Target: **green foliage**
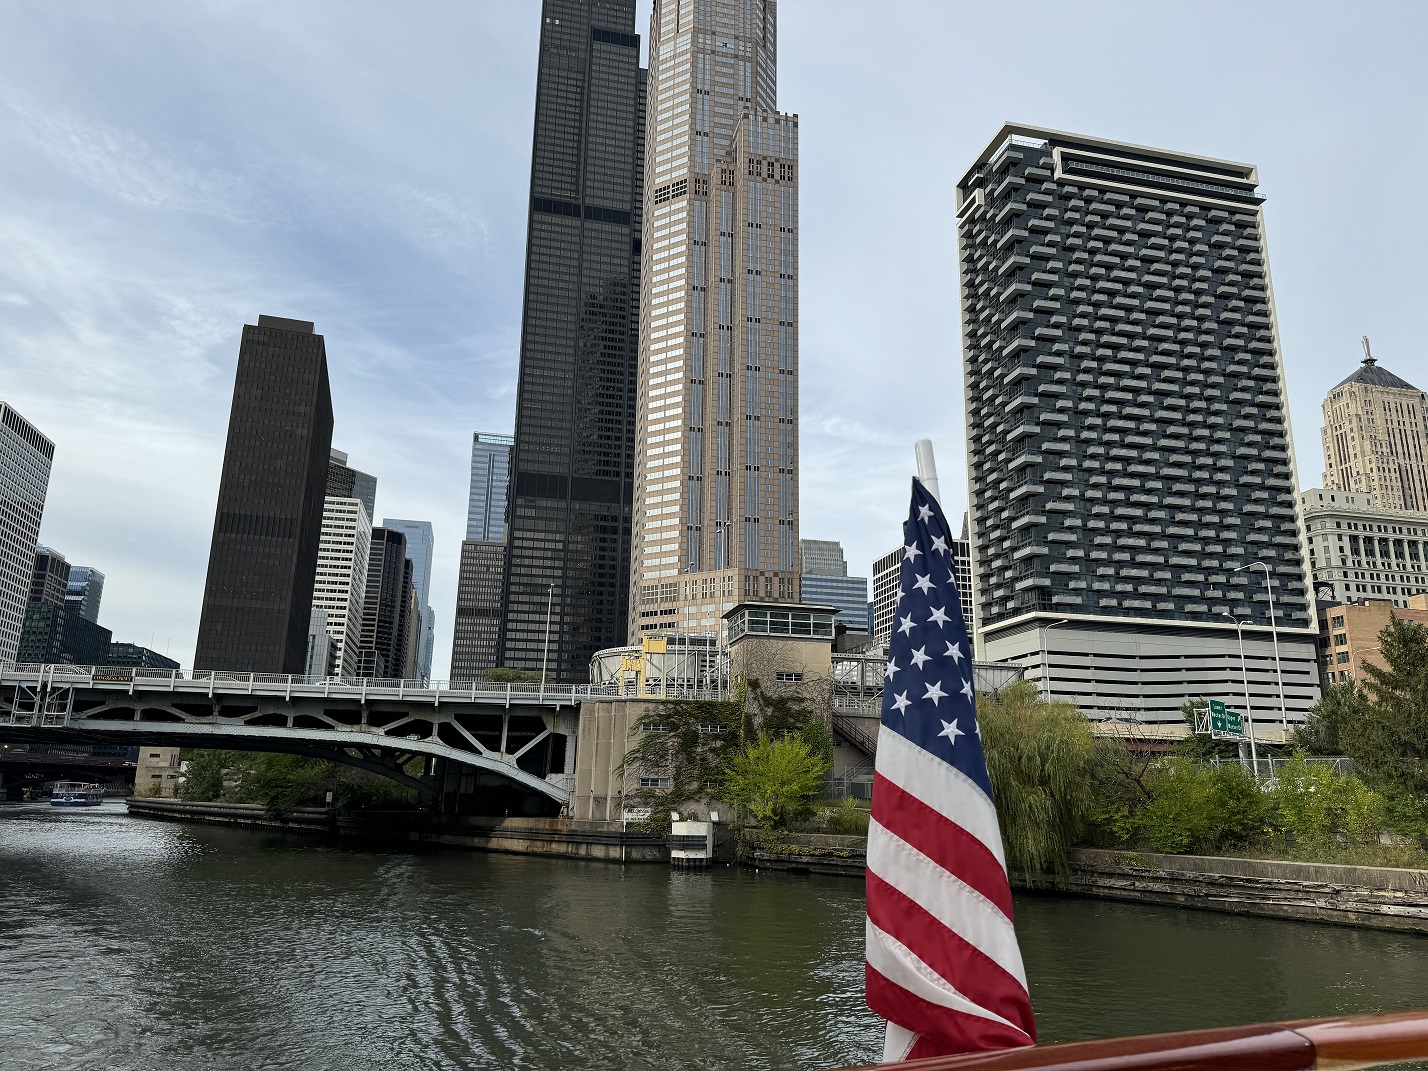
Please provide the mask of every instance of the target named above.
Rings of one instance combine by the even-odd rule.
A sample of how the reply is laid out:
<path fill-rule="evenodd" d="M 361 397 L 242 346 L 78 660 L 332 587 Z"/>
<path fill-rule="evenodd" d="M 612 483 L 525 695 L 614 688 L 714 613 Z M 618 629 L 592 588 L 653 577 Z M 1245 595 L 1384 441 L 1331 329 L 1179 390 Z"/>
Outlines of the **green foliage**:
<path fill-rule="evenodd" d="M 1069 872 L 1069 851 L 1082 840 L 1094 794 L 1094 785 L 1104 759 L 1102 749 L 1091 733 L 1089 722 L 1072 706 L 1041 701 L 1034 683 L 1019 681 L 1005 688 L 998 698 L 978 697 L 978 716 L 1009 869 L 1036 883 L 1046 875 L 1063 876 Z"/>
<path fill-rule="evenodd" d="M 862 836 L 867 835 L 870 818 L 869 811 L 852 798 L 845 798 L 835 807 L 830 809 L 824 824 L 827 833 L 839 835 Z"/>
<path fill-rule="evenodd" d="M 541 679 L 541 672 L 505 667 L 495 667 L 485 671 L 484 676 L 486 683 L 539 683 Z"/>
<path fill-rule="evenodd" d="M 1302 750 L 1276 769 L 1276 786 L 1272 795 L 1280 827 L 1293 835 L 1301 845 L 1326 845 L 1334 832 L 1346 832 L 1360 840 L 1376 839 L 1383 828 L 1387 815 L 1387 801 L 1356 777 L 1339 775 L 1327 764 L 1310 762 Z"/>
<path fill-rule="evenodd" d="M 1294 731 L 1294 744 L 1312 755 L 1335 756 L 1344 754 L 1342 738 L 1344 726 L 1363 716 L 1369 698 L 1353 679 L 1346 682 L 1330 684 L 1310 712 L 1306 722 Z"/>
<path fill-rule="evenodd" d="M 763 829 L 784 829 L 810 815 L 830 766 L 796 731 L 775 737 L 762 734 L 731 757 L 727 763 L 723 797 L 736 806 L 746 808 L 752 816 L 754 825 Z"/>
<path fill-rule="evenodd" d="M 1162 764 L 1150 781 L 1151 797 L 1135 818 L 1135 825 L 1152 847 L 1165 852 L 1211 852 L 1227 845 L 1244 843 L 1263 829 L 1268 804 L 1249 773 L 1238 765 L 1209 766 L 1181 758 Z"/>
<path fill-rule="evenodd" d="M 189 749 L 185 748 L 181 753 L 181 759 L 187 763 L 184 780 L 179 789 L 179 797 L 189 801 L 208 802 L 219 800 L 224 787 L 224 768 L 231 764 L 233 753 L 225 751 Z"/>
<path fill-rule="evenodd" d="M 1384 828 L 1388 831 L 1398 834 L 1423 838 L 1428 838 L 1428 799 L 1414 796 L 1394 786 L 1387 786 L 1382 793 L 1384 800 Z"/>
<path fill-rule="evenodd" d="M 663 830 L 670 810 L 677 810 L 688 801 L 706 797 L 723 780 L 726 763 L 742 744 L 743 705 L 729 701 L 681 700 L 651 706 L 643 721 L 630 726 L 633 742 L 620 769 L 650 779 L 668 778 L 666 788 L 641 788 L 631 792 L 627 802 L 652 809 L 651 828 Z"/>
<path fill-rule="evenodd" d="M 1407 622 L 1394 615 L 1379 635 L 1381 652 L 1387 667 L 1365 664 L 1365 702 L 1345 707 L 1338 727 L 1340 743 L 1370 783 L 1380 788 L 1395 788 L 1416 796 L 1428 796 L 1428 626 Z"/>
<path fill-rule="evenodd" d="M 262 803 L 270 816 L 286 815 L 298 806 L 324 806 L 327 792 L 333 792 L 333 806 L 342 809 L 412 806 L 415 802 L 414 792 L 384 776 L 326 760 L 293 755 L 184 749 L 183 757 L 188 764 L 186 779 L 179 791 L 184 800 Z"/>

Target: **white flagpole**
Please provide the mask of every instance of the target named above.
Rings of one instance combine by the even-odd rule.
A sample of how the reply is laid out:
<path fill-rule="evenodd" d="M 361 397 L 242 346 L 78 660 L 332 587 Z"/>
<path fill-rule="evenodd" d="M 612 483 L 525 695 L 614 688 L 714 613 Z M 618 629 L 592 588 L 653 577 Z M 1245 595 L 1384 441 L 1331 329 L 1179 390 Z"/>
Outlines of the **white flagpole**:
<path fill-rule="evenodd" d="M 940 503 L 940 494 L 933 446 L 930 439 L 924 438 L 916 441 L 914 449 L 916 461 L 917 477 L 932 497 Z"/>

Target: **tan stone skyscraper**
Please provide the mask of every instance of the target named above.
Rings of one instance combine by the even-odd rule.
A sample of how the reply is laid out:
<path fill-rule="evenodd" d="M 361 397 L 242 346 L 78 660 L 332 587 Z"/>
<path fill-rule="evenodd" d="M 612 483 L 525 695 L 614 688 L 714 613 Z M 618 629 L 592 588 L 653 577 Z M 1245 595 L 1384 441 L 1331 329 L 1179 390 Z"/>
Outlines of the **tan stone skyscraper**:
<path fill-rule="evenodd" d="M 630 605 L 632 638 L 652 631 L 715 632 L 721 611 L 744 599 L 795 601 L 799 598 L 797 255 L 797 116 L 776 113 L 775 0 L 655 0 L 650 32 L 637 433 Z"/>
<path fill-rule="evenodd" d="M 1325 460 L 1324 489 L 1369 492 L 1377 508 L 1428 512 L 1428 397 L 1418 388 L 1379 367 L 1364 338 L 1365 357 L 1359 370 L 1330 390 L 1323 403 L 1324 425 L 1322 432 Z"/>

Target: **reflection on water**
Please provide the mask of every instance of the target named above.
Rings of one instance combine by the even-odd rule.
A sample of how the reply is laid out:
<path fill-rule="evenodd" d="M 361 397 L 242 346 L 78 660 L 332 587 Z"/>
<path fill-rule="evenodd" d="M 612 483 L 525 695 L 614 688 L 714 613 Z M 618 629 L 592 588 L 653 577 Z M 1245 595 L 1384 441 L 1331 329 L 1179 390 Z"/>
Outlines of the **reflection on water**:
<path fill-rule="evenodd" d="M 62 813 L 36 806 L 0 807 L 0 954 L 6 996 L 0 1004 L 0 1069 L 192 1069 L 621 1068 L 829 1068 L 872 1060 L 879 1050 L 879 1026 L 862 1004 L 861 883 L 724 869 L 709 874 L 511 856 L 367 850 L 310 839 L 129 819 L 119 803 Z M 1017 917 L 1044 1040 L 1411 1006 L 1428 1001 L 1427 943 L 1413 937 L 1052 897 L 1020 898 Z"/>

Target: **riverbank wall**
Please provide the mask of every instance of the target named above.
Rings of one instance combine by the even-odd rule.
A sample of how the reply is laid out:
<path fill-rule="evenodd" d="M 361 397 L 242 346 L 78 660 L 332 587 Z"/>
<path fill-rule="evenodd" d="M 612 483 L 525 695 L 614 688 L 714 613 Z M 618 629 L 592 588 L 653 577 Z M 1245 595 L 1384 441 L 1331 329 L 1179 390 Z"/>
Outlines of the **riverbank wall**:
<path fill-rule="evenodd" d="M 484 818 L 442 815 L 419 811 L 346 811 L 311 807 L 297 808 L 282 817 L 268 815 L 260 804 L 205 803 L 165 799 L 131 798 L 128 802 L 129 812 L 139 817 L 408 844 L 442 846 L 474 850 L 626 862 L 668 863 L 668 851 L 663 837 L 626 828 L 623 823 L 551 818 Z"/>
<path fill-rule="evenodd" d="M 796 873 L 823 874 L 863 878 L 866 865 L 866 837 L 821 834 L 785 834 L 754 847 L 749 854 L 748 861 L 756 869 L 780 870 Z"/>
<path fill-rule="evenodd" d="M 1075 852 L 1068 891 L 1093 897 L 1428 934 L 1428 871 L 1255 859 L 1086 849 Z"/>

